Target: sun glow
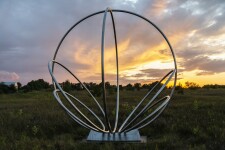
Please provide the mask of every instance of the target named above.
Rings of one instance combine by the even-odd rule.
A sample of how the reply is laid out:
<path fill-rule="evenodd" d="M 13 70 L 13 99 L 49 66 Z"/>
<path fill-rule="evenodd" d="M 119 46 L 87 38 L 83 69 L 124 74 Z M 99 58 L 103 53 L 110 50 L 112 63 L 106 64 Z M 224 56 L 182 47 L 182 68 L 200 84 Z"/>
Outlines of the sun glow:
<path fill-rule="evenodd" d="M 141 64 L 139 64 L 135 66 L 134 67 L 134 68 L 128 70 L 124 70 L 120 72 L 121 74 L 121 76 L 126 76 L 130 78 L 131 79 L 137 79 L 137 78 L 137 77 L 132 77 L 138 74 L 140 74 L 143 72 L 140 70 L 153 69 L 170 69 L 174 67 L 174 66 L 173 62 L 167 62 L 155 61 L 153 62 L 149 62 Z M 138 80 L 139 79 L 157 79 L 153 77 L 144 76 L 145 75 L 138 77 Z"/>

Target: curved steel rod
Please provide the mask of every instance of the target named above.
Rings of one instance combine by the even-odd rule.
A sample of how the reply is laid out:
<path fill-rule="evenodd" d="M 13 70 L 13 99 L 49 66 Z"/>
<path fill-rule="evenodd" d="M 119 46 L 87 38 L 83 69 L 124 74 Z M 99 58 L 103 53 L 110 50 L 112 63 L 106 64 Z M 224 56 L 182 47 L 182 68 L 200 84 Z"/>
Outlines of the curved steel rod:
<path fill-rule="evenodd" d="M 67 31 L 63 36 L 60 41 L 55 51 L 53 58 L 53 60 L 55 60 L 60 47 L 61 47 L 61 45 L 65 39 L 68 34 L 79 24 L 85 20 L 89 18 L 98 14 L 100 14 L 104 12 L 105 11 L 100 11 L 95 13 L 94 13 L 87 16 L 83 18 L 77 22 L 71 27 Z M 54 72 L 54 64 L 52 64 L 52 72 Z"/>
<path fill-rule="evenodd" d="M 140 106 L 143 102 L 150 94 L 165 78 L 170 74 L 172 73 L 172 70 L 164 76 L 158 83 L 153 86 L 153 89 L 152 87 L 150 91 L 149 89 L 149 91 L 142 99 L 138 104 L 129 115 L 125 120 L 121 126 L 119 130 L 120 132 L 126 123 L 135 112 Z"/>
<path fill-rule="evenodd" d="M 98 130 L 98 129 L 87 124 L 75 115 L 64 105 L 59 97 L 57 92 L 56 91 L 55 89 L 53 92 L 53 94 L 54 96 L 60 105 L 69 115 L 73 120 L 82 126 L 90 130 L 95 130 L 93 131 L 99 132 L 108 133 L 108 131 L 100 130 Z"/>
<path fill-rule="evenodd" d="M 170 95 L 171 97 L 174 92 L 176 84 L 177 76 L 177 66 L 175 54 L 171 45 L 165 34 L 160 30 L 162 29 L 159 29 L 157 25 L 156 25 L 152 22 L 146 18 L 140 15 L 133 12 L 122 10 L 115 9 L 111 11 L 115 12 L 113 11 L 117 12 L 121 12 L 131 14 L 138 17 L 143 19 L 149 23 L 157 29 L 166 41 L 169 47 L 173 57 L 174 65 L 176 72 L 175 74 L 174 85 L 171 91 Z"/>
<path fill-rule="evenodd" d="M 109 12 L 109 8 L 107 8 L 104 13 L 102 28 L 102 32 L 101 45 L 101 68 L 102 82 L 103 98 L 103 107 L 105 115 L 105 121 L 107 128 L 111 134 L 112 130 L 111 127 L 108 117 L 108 113 L 106 99 L 105 81 L 104 64 L 104 40 L 105 36 L 104 38 L 105 32 L 105 26 L 107 15 L 108 10 Z"/>
<path fill-rule="evenodd" d="M 51 61 L 48 63 L 53 62 L 53 65 L 55 63 L 59 65 L 65 69 L 82 85 L 82 87 L 84 87 L 87 92 L 88 92 L 95 102 L 103 114 L 104 117 L 105 114 L 102 108 L 96 99 L 85 85 L 73 74 L 70 70 L 60 63 L 54 60 L 52 61 Z M 50 72 L 50 67 L 49 70 Z M 52 74 L 53 76 L 53 71 Z"/>
<path fill-rule="evenodd" d="M 132 123 L 141 115 L 143 114 L 150 105 L 157 97 L 169 82 L 173 76 L 176 71 L 177 70 L 173 70 L 173 71 L 170 75 L 168 79 L 166 81 L 162 86 L 152 98 L 138 114 L 139 115 L 137 115 L 124 127 L 120 129 L 122 130 L 118 130 L 122 132 Z M 125 124 L 128 122 L 123 123 Z"/>
<path fill-rule="evenodd" d="M 169 97 L 169 101 L 171 97 L 167 95 L 167 96 L 164 97 L 158 100 L 149 106 L 146 111 L 147 111 L 153 107 L 158 104 L 162 101 L 164 101 L 164 99 Z"/>
<path fill-rule="evenodd" d="M 105 42 L 104 44 L 105 36 L 104 38 L 105 34 L 105 26 L 106 18 L 108 10 L 108 7 L 105 11 L 102 25 L 102 34 L 101 49 L 101 64 L 102 80 L 102 90 L 103 96 L 102 94 L 103 98 L 102 96 L 103 105 L 103 109 L 105 114 L 105 120 L 106 126 L 110 133 L 112 132 L 112 131 L 108 117 L 108 113 L 106 103 L 106 99 L 105 84 L 105 76 L 104 67 L 105 69 L 104 64 L 104 46 Z"/>
<path fill-rule="evenodd" d="M 64 91 L 66 95 L 70 96 L 72 98 L 82 105 L 84 107 L 98 120 L 101 125 L 104 131 L 105 129 L 105 127 L 103 123 L 99 117 L 87 106 L 77 98 L 70 94 Z M 62 92 L 60 90 L 56 89 L 56 92 Z"/>
<path fill-rule="evenodd" d="M 107 126 L 110 132 L 115 132 L 117 128 L 118 121 L 119 103 L 119 77 L 118 60 L 118 53 L 117 42 L 116 31 L 114 19 L 113 14 L 110 8 L 107 8 L 105 11 L 103 20 L 102 31 L 101 49 L 101 62 L 102 76 L 102 80 L 103 98 L 103 107 L 106 115 L 105 116 Z M 112 130 L 108 117 L 106 97 L 105 81 L 104 64 L 104 53 L 105 47 L 104 49 L 105 32 L 105 25 L 107 16 L 107 12 L 110 12 L 111 16 L 112 24 L 113 24 L 114 38 L 116 54 L 116 59 L 117 77 L 117 90 L 116 105 L 116 109 L 114 129 Z"/>
<path fill-rule="evenodd" d="M 172 70 L 166 74 L 157 84 L 153 86 L 153 89 L 152 87 L 150 91 L 149 89 L 149 91 L 138 104 L 129 115 L 125 120 L 121 126 L 119 130 L 120 131 L 123 129 L 126 124 L 131 117 L 140 106 L 144 101 L 156 87 L 167 77 L 174 71 Z"/>
<path fill-rule="evenodd" d="M 55 89 L 53 92 L 53 94 L 54 96 L 62 108 L 70 115 L 72 119 L 82 126 L 91 130 L 93 130 L 99 132 L 99 130 L 87 124 L 76 116 L 66 107 L 65 106 L 62 102 L 57 93 Z"/>
<path fill-rule="evenodd" d="M 161 109 L 160 111 L 155 117 L 145 124 L 141 126 L 136 128 L 138 130 L 148 125 L 159 117 L 159 116 L 165 109 L 169 102 L 169 100 L 166 105 L 162 108 Z M 125 131 L 128 132 L 132 130 L 134 129 L 132 129 L 130 130 Z M 150 115 L 151 115 L 151 114 L 150 113 Z"/>
<path fill-rule="evenodd" d="M 117 108 L 116 114 L 115 125 L 113 131 L 114 133 L 116 130 L 118 121 L 119 103 L 119 80 L 118 57 L 117 44 L 116 37 L 116 33 L 113 15 L 112 12 L 120 12 L 130 14 L 138 17 L 145 20 L 158 30 L 163 37 L 166 41 L 169 47 L 173 57 L 175 72 L 173 72 L 174 78 L 174 82 L 173 87 L 171 91 L 170 96 L 171 97 L 174 92 L 176 84 L 177 76 L 177 69 L 176 58 L 173 50 L 171 45 L 169 41 L 163 32 L 152 22 L 146 18 L 140 15 L 133 12 L 123 10 L 119 10 L 115 9 L 115 10 L 107 8 L 106 10 L 101 11 L 91 14 L 80 20 L 71 27 L 64 35 L 60 41 L 58 45 L 54 54 L 53 61 L 55 61 L 57 54 L 62 43 L 66 37 L 70 32 L 73 28 L 74 28 L 79 24 L 85 20 L 91 17 L 99 14 L 104 13 L 103 23 L 104 27 L 103 28 L 101 28 L 105 30 L 105 24 L 107 12 L 110 12 L 112 21 L 113 22 L 114 36 L 116 48 L 117 70 L 117 102 L 116 106 Z M 102 108 L 94 97 L 86 87 L 86 86 L 81 83 L 82 85 L 88 92 L 96 102 L 98 106 L 102 112 L 104 117 L 107 118 L 106 120 L 108 120 L 108 118 Z M 52 63 L 51 70 L 52 72 L 50 73 L 53 79 L 54 65 L 56 63 Z M 53 80 L 53 84 L 55 89 L 57 89 L 56 86 L 58 87 L 57 82 L 54 82 L 54 80 Z M 108 129 L 112 132 L 111 129 L 109 122 L 106 124 Z M 104 47 L 102 50 L 103 53 L 102 54 L 104 55 Z M 102 62 L 104 62 L 104 56 L 103 57 Z M 150 103 L 146 108 L 150 107 Z M 102 34 L 104 38 L 103 31 L 102 29 Z M 103 86 L 105 86 L 105 84 L 103 81 Z M 104 39 L 102 39 L 102 42 L 104 42 Z M 123 126 L 120 130 L 122 129 L 124 130 Z M 71 117 L 74 119 L 74 118 L 72 115 Z M 49 69 L 50 71 L 50 67 L 49 65 Z M 105 44 L 101 45 L 104 46 L 104 45 Z M 172 78 L 171 76 L 170 80 Z M 164 110 L 163 108 L 162 112 Z M 104 63 L 103 66 L 104 68 Z M 162 91 L 158 92 L 159 93 Z M 156 117 L 157 118 L 158 114 Z"/>
<path fill-rule="evenodd" d="M 145 124 L 137 128 L 138 129 L 140 129 L 146 126 L 158 118 L 159 115 L 164 111 L 167 106 L 169 102 L 169 100 L 168 100 L 167 104 L 163 107 L 159 113 L 151 120 Z M 150 116 L 149 115 L 149 117 L 150 117 Z"/>
<path fill-rule="evenodd" d="M 50 61 L 48 67 L 49 67 L 49 71 L 51 75 L 53 80 L 57 87 L 61 92 L 63 95 L 67 100 L 73 107 L 78 113 L 79 114 L 80 114 L 82 118 L 83 118 L 89 123 L 93 126 L 100 131 L 104 132 L 108 132 L 100 128 L 96 125 L 83 114 L 73 103 L 70 99 L 65 93 L 61 87 L 58 83 L 53 74 L 51 68 L 51 63 L 53 62 L 58 64 L 68 71 L 71 75 L 75 77 L 75 75 L 71 72 L 66 67 L 59 63 L 55 61 Z"/>
<path fill-rule="evenodd" d="M 138 14 L 131 12 L 123 10 L 111 10 L 117 12 L 122 12 L 126 13 L 131 14 L 138 17 L 143 19 L 149 23 L 154 27 L 156 28 L 154 29 L 157 29 L 166 41 L 169 47 L 173 57 L 174 65 L 176 71 L 175 74 L 173 87 L 170 94 L 170 97 L 172 97 L 172 95 L 174 92 L 176 86 L 177 74 L 177 67 L 175 54 L 171 45 L 169 41 L 165 35 L 158 27 L 159 26 L 157 26 L 152 22 L 146 18 Z"/>
<path fill-rule="evenodd" d="M 166 100 L 164 102 L 151 113 L 146 117 L 130 128 L 129 128 L 125 130 L 124 131 L 124 132 L 128 132 L 134 129 L 135 128 L 137 128 L 144 122 L 149 118 L 155 114 L 160 110 L 166 105 L 167 105 L 168 101 L 169 103 L 170 97 L 168 96 L 164 96 L 166 97 L 161 98 L 158 103 L 164 100 Z M 155 104 L 150 107 L 148 109 L 152 108 L 154 105 L 157 105 Z M 154 118 L 155 121 L 156 118 Z M 153 120 L 149 120 L 152 121 L 153 121 Z"/>
<path fill-rule="evenodd" d="M 138 17 L 142 19 L 143 19 L 149 23 L 154 27 L 156 28 L 154 29 L 157 29 L 166 41 L 169 47 L 173 57 L 175 70 L 177 70 L 176 58 L 172 47 L 169 41 L 163 32 L 152 22 L 146 18 L 140 15 L 133 12 L 127 11 L 125 10 L 113 9 L 110 11 L 115 12 L 120 12 L 130 14 Z M 73 29 L 79 24 L 85 20 L 93 16 L 103 13 L 105 13 L 105 10 L 101 11 L 100 11 L 89 15 L 80 20 L 71 27 L 64 35 L 60 41 L 58 45 L 54 54 L 53 60 L 55 60 L 59 49 L 62 43 L 66 37 L 70 32 Z M 173 93 L 175 89 L 177 77 L 177 73 L 176 71 L 174 81 L 174 85 L 171 92 L 170 96 L 172 96 Z M 52 66 L 52 70 L 54 73 L 54 63 Z M 54 86 L 55 88 L 55 85 Z"/>
<path fill-rule="evenodd" d="M 114 37 L 115 46 L 116 52 L 116 66 L 117 70 L 116 68 L 117 74 L 116 78 L 117 80 L 117 84 L 116 82 L 117 86 L 117 90 L 116 105 L 116 112 L 114 128 L 113 132 L 116 132 L 118 123 L 119 107 L 119 67 L 118 60 L 119 62 L 118 58 L 118 54 L 117 39 L 116 32 L 115 23 L 112 11 L 113 10 L 109 9 L 110 12 L 113 25 Z"/>

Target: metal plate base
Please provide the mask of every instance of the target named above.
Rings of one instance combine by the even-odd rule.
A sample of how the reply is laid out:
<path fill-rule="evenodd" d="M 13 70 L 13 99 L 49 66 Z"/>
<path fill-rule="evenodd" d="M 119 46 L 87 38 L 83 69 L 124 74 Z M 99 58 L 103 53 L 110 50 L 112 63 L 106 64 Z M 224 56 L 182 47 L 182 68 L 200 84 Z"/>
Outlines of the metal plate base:
<path fill-rule="evenodd" d="M 133 130 L 126 133 L 113 133 L 115 134 L 109 133 L 102 133 L 91 130 L 87 138 L 87 141 L 98 142 L 141 142 L 143 141 L 140 135 L 138 130 Z"/>

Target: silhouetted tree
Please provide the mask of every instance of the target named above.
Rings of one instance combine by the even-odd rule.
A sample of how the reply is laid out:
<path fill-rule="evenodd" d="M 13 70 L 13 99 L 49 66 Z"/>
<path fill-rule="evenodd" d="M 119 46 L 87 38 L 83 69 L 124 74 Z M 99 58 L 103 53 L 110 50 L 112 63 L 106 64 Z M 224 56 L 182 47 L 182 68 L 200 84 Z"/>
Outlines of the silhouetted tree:
<path fill-rule="evenodd" d="M 150 85 L 149 87 L 150 84 L 143 84 L 142 87 L 144 89 L 149 89 Z"/>
<path fill-rule="evenodd" d="M 17 82 L 18 87 L 18 91 L 22 86 L 23 85 L 19 82 Z"/>
<path fill-rule="evenodd" d="M 154 87 L 155 87 L 153 91 L 157 91 L 161 88 L 163 84 L 161 83 L 158 82 L 160 81 L 154 81 L 156 82 L 151 82 L 153 83 L 149 84 L 149 90 L 150 90 Z M 166 88 L 166 87 L 165 86 L 165 88 Z"/>
<path fill-rule="evenodd" d="M 135 83 L 134 86 L 135 89 L 139 91 L 141 87 L 141 83 Z"/>
<path fill-rule="evenodd" d="M 15 93 L 17 90 L 15 86 L 16 85 L 11 84 L 9 87 L 10 94 L 11 93 Z"/>
<path fill-rule="evenodd" d="M 114 93 L 116 88 L 116 86 L 115 85 L 111 85 L 110 82 L 106 81 L 108 82 L 105 82 L 105 88 L 108 95 L 109 93 L 109 95 Z M 99 83 L 99 87 L 102 93 L 102 89 L 103 87 L 102 83 L 103 82 Z"/>
<path fill-rule="evenodd" d="M 46 89 L 50 88 L 50 87 L 49 83 L 43 80 L 44 79 L 39 79 L 37 80 L 33 80 L 27 83 L 28 84 L 24 86 L 20 89 L 24 90 L 24 92 L 26 92 L 35 90 L 39 90 Z"/>
<path fill-rule="evenodd" d="M 202 88 L 210 89 L 210 88 L 214 89 L 221 88 L 225 88 L 225 85 L 211 84 L 206 84 L 208 85 L 204 85 Z"/>
<path fill-rule="evenodd" d="M 72 86 L 69 80 L 66 80 L 66 81 L 62 83 L 62 88 L 63 86 L 64 91 L 68 92 L 72 90 Z"/>
<path fill-rule="evenodd" d="M 100 97 L 102 94 L 102 90 L 100 86 L 98 86 L 100 85 L 96 86 L 92 89 L 94 90 L 91 90 L 91 93 L 94 95 L 92 96 Z"/>
<path fill-rule="evenodd" d="M 14 84 L 8 85 L 3 84 L 5 83 L 0 83 L 0 94 L 4 94 L 3 93 L 5 94 L 14 93 L 18 90 L 17 89 Z"/>
<path fill-rule="evenodd" d="M 75 84 L 71 84 L 72 89 L 79 90 L 83 90 L 84 88 L 81 83 L 73 83 Z"/>
<path fill-rule="evenodd" d="M 119 90 L 122 91 L 123 91 L 123 86 L 121 85 L 119 85 Z"/>
<path fill-rule="evenodd" d="M 184 94 L 184 88 L 182 84 L 180 83 L 175 87 L 175 91 L 176 90 L 178 94 Z"/>
<path fill-rule="evenodd" d="M 105 87 L 106 89 L 110 89 L 111 87 L 110 82 L 105 82 Z"/>
<path fill-rule="evenodd" d="M 193 90 L 200 88 L 200 87 L 197 83 L 191 82 L 187 82 L 189 81 L 185 82 L 186 87 Z"/>
<path fill-rule="evenodd" d="M 129 83 L 130 84 L 128 84 L 125 86 L 126 90 L 132 90 L 133 92 L 134 88 L 133 85 Z"/>
<path fill-rule="evenodd" d="M 90 84 L 92 85 L 90 89 L 90 90 L 93 95 L 93 96 L 100 97 L 102 94 L 102 83 L 96 84 L 95 82 L 94 84 Z"/>
<path fill-rule="evenodd" d="M 6 93 L 5 94 L 9 93 L 9 87 L 6 85 L 2 83 L 0 83 L 0 94 Z"/>

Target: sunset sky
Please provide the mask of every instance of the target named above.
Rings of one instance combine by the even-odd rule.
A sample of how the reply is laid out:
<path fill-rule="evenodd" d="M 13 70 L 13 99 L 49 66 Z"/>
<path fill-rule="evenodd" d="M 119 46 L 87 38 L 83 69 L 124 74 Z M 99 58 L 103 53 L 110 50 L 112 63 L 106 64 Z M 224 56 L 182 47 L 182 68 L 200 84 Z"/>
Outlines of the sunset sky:
<path fill-rule="evenodd" d="M 47 67 L 48 61 L 52 60 L 56 48 L 58 43 L 64 34 L 71 26 L 84 17 L 97 11 L 104 10 L 108 7 L 112 9 L 122 9 L 135 12 L 147 18 L 156 24 L 167 36 L 175 52 L 177 58 L 178 72 L 178 82 L 183 83 L 187 81 L 195 82 L 201 85 L 208 84 L 225 84 L 225 0 L 201 0 L 197 1 L 187 0 L 93 0 L 20 0 L 0 0 L 0 81 L 14 81 L 21 82 L 23 85 L 32 80 L 42 78 L 51 83 L 51 78 Z M 174 67 L 171 54 L 169 49 L 162 37 L 152 26 L 140 19 L 130 15 L 114 12 L 118 41 L 120 78 L 122 84 L 133 83 L 137 82 L 144 83 L 149 83 L 160 79 L 170 70 Z M 65 65 L 83 81 L 88 82 L 100 82 L 100 73 L 101 29 L 103 14 L 100 14 L 82 23 L 69 34 L 59 51 L 56 60 Z M 115 82 L 115 53 L 111 20 L 108 15 L 106 27 L 106 44 L 105 55 L 106 81 Z M 75 82 L 68 73 L 56 67 L 56 76 L 59 82 L 65 81 L 66 79 Z"/>

